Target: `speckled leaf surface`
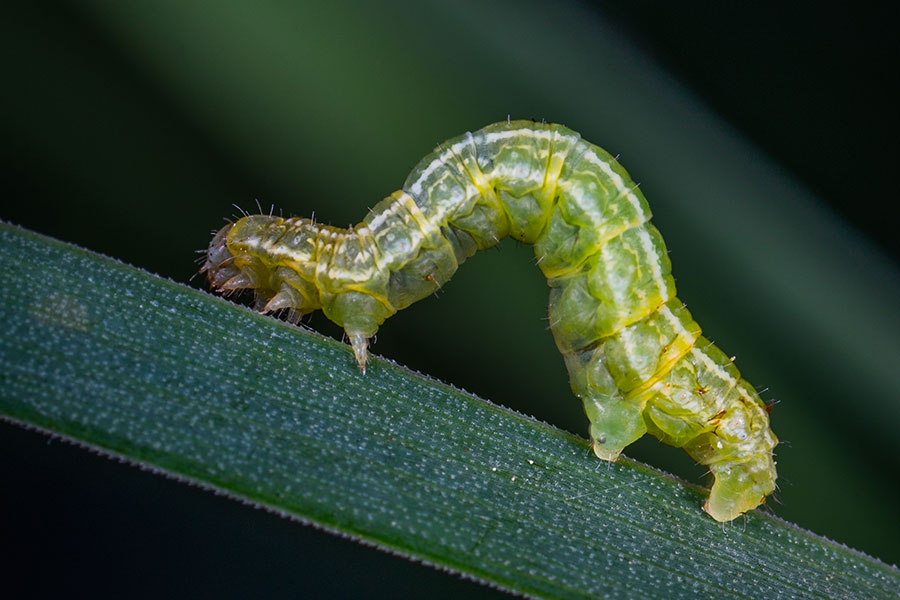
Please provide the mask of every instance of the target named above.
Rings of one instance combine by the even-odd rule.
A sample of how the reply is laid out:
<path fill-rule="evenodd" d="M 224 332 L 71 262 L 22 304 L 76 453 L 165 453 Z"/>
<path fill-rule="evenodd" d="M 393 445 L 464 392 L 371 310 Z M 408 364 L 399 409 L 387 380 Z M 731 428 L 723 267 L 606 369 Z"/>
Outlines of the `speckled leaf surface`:
<path fill-rule="evenodd" d="M 363 377 L 346 346 L 78 248 L 7 225 L 0 225 L 0 273 L 5 283 L 0 309 L 0 416 L 35 427 L 385 549 L 446 568 L 523 595 L 565 598 L 828 597 L 896 598 L 900 575 L 894 568 L 757 511 L 723 528 L 700 511 L 704 493 L 660 472 L 625 459 L 611 466 L 595 461 L 586 441 L 376 358 Z"/>

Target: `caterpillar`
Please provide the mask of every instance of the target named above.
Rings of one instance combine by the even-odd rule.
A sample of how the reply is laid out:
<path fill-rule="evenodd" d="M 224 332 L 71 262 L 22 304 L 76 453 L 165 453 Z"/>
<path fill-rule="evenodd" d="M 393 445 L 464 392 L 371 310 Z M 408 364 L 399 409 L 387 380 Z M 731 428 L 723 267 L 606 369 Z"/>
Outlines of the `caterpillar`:
<path fill-rule="evenodd" d="M 343 230 L 307 218 L 248 215 L 222 228 L 212 238 L 203 267 L 213 288 L 225 292 L 247 288 L 255 291 L 257 309 L 266 313 L 288 309 L 290 320 L 318 309 L 345 330 L 360 368 L 365 372 L 368 341 L 388 317 L 439 290 L 466 259 L 508 236 L 533 245 L 537 263 L 548 280 L 550 329 L 567 367 L 573 392 L 584 404 L 593 452 L 601 459 L 614 462 L 624 448 L 648 432 L 667 444 L 685 449 L 694 460 L 708 467 L 714 480 L 704 510 L 719 522 L 729 521 L 763 503 L 775 488 L 776 474 L 773 450 L 778 440 L 770 429 L 767 409 L 752 386 L 744 380 L 730 358 L 706 338 L 676 294 L 670 260 L 643 194 L 613 157 L 562 125 L 527 121 L 503 121 L 441 143 L 414 168 L 401 188 L 374 206 L 360 224 Z"/>

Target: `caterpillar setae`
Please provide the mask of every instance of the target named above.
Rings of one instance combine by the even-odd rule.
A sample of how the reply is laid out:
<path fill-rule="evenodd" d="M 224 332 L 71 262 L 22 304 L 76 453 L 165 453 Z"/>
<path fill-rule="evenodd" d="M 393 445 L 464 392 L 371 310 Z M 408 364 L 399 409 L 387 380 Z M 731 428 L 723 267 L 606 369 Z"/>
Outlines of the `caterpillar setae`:
<path fill-rule="evenodd" d="M 569 373 L 571 386 L 589 419 L 593 452 L 601 459 L 614 462 L 624 448 L 648 432 L 667 444 L 685 449 L 697 462 L 708 466 L 715 480 L 704 508 L 715 520 L 726 522 L 760 505 L 775 488 L 776 473 L 773 452 L 776 442 L 764 404 L 730 359 L 706 338 L 676 294 L 667 253 L 644 196 L 614 158 L 564 126 L 526 121 L 503 121 L 442 143 L 415 167 L 402 187 L 372 208 L 361 223 L 348 229 L 330 227 L 306 218 L 249 215 L 223 227 L 211 241 L 204 266 L 212 286 L 222 291 L 252 288 L 256 294 L 256 309 L 267 312 L 289 309 L 292 318 L 321 308 L 328 318 L 344 328 L 360 367 L 365 371 L 368 341 L 387 317 L 440 289 L 466 258 L 508 236 L 533 245 L 538 264 L 548 281 L 550 326 Z"/>

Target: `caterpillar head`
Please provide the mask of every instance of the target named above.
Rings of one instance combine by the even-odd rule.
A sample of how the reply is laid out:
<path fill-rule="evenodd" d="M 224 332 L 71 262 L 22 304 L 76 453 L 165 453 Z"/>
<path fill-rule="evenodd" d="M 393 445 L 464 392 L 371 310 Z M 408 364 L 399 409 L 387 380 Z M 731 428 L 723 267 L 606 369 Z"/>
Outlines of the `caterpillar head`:
<path fill-rule="evenodd" d="M 264 312 L 271 312 L 290 308 L 288 319 L 295 323 L 306 310 L 304 298 L 297 290 L 287 285 L 273 273 L 273 269 L 248 250 L 248 242 L 258 239 L 258 219 L 272 219 L 263 215 L 244 218 L 223 227 L 214 235 L 207 249 L 207 258 L 200 272 L 206 272 L 210 287 L 219 292 L 227 294 L 243 289 L 252 289 L 256 296 L 255 309 Z"/>
<path fill-rule="evenodd" d="M 199 271 L 206 272 L 211 288 L 221 291 L 225 289 L 224 284 L 240 274 L 240 270 L 234 264 L 234 256 L 228 248 L 227 243 L 228 235 L 235 223 L 230 223 L 223 227 L 215 234 L 208 247 L 205 262 Z"/>

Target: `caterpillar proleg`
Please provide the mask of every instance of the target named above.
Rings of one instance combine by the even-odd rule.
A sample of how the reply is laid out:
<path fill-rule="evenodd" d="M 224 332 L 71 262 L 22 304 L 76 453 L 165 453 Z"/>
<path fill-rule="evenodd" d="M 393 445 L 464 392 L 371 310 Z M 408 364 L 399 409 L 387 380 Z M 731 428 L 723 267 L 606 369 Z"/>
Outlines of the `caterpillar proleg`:
<path fill-rule="evenodd" d="M 344 328 L 361 369 L 365 370 L 368 341 L 389 316 L 440 289 L 467 258 L 508 236 L 533 245 L 537 261 L 550 286 L 549 316 L 552 333 L 567 367 L 573 392 L 584 403 L 594 453 L 603 460 L 616 461 L 622 449 L 648 432 L 667 444 L 685 449 L 697 462 L 708 466 L 715 480 L 704 508 L 717 521 L 728 521 L 760 505 L 775 488 L 776 473 L 773 452 L 776 442 L 764 403 L 729 358 L 706 338 L 676 294 L 664 241 L 650 221 L 651 213 L 644 196 L 615 158 L 562 125 L 506 120 L 443 142 L 414 168 L 401 189 L 377 204 L 358 225 L 343 230 L 304 218 L 249 215 L 221 229 L 212 239 L 204 266 L 212 286 L 220 290 L 254 289 L 257 309 L 266 312 L 289 309 L 294 316 L 321 309 L 328 318 Z"/>

